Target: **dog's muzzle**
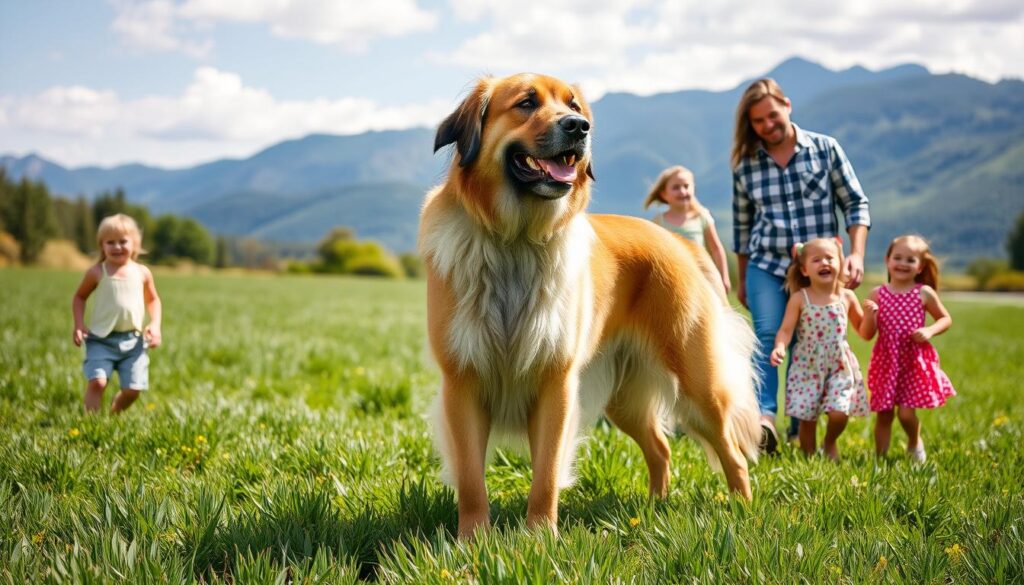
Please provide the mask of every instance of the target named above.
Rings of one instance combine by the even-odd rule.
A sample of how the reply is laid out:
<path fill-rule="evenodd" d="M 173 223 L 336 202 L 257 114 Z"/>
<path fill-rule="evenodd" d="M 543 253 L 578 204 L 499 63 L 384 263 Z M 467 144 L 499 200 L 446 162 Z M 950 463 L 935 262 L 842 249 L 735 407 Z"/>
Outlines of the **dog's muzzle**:
<path fill-rule="evenodd" d="M 511 144 L 506 153 L 507 169 L 513 183 L 518 186 L 520 192 L 525 192 L 547 199 L 558 199 L 568 194 L 578 176 L 577 164 L 589 152 L 589 140 L 590 122 L 584 117 L 577 115 L 568 115 L 559 119 L 544 136 L 540 137 L 535 148 L 529 149 L 520 143 Z"/>

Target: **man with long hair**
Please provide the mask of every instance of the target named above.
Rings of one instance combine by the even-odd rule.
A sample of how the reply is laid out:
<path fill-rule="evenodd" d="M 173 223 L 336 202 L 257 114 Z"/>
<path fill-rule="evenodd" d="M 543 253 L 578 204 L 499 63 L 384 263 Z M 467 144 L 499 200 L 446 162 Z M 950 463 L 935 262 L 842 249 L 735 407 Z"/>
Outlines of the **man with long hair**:
<path fill-rule="evenodd" d="M 738 259 L 737 295 L 741 303 L 750 310 L 761 348 L 753 359 L 763 375 L 757 387 L 758 400 L 762 416 L 762 451 L 771 454 L 778 449 L 778 440 L 775 421 L 778 406 L 778 371 L 770 363 L 768 354 L 784 314 L 787 298 L 783 285 L 786 271 L 791 261 L 790 251 L 795 243 L 819 237 L 833 237 L 840 233 L 835 208 L 843 212 L 851 247 L 844 266 L 848 289 L 858 287 L 863 277 L 863 259 L 870 219 L 867 199 L 848 159 L 837 141 L 832 137 L 803 130 L 790 120 L 792 104 L 772 78 L 762 78 L 752 83 L 745 91 L 738 105 L 732 154 L 733 182 L 734 251 Z"/>

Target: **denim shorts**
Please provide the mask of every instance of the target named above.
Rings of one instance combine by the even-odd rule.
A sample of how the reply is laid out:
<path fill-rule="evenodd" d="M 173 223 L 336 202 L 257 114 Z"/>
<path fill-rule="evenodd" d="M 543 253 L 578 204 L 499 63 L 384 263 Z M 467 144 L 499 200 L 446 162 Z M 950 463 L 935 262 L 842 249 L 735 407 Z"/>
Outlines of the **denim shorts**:
<path fill-rule="evenodd" d="M 148 380 L 149 358 L 146 351 L 147 345 L 143 336 L 134 330 L 127 332 L 113 332 L 106 337 L 101 338 L 90 335 L 85 339 L 86 355 L 83 365 L 83 372 L 88 380 L 99 379 L 110 380 L 113 370 L 117 369 L 121 389 L 148 390 Z"/>

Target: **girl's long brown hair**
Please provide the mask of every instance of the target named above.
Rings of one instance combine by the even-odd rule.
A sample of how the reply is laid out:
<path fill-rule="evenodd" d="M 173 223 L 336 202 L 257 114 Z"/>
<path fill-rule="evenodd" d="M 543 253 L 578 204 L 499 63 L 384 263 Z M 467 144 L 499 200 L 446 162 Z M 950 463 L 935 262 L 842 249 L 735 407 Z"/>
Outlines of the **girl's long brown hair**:
<path fill-rule="evenodd" d="M 731 159 L 732 167 L 737 167 L 743 159 L 753 156 L 756 152 L 761 139 L 754 131 L 750 123 L 749 110 L 753 105 L 766 97 L 770 96 L 781 103 L 787 99 L 781 88 L 773 78 L 762 78 L 753 82 L 743 93 L 736 111 L 734 137 Z"/>
<path fill-rule="evenodd" d="M 886 252 L 885 259 L 888 260 L 896 244 L 904 242 L 913 253 L 919 256 L 922 264 L 922 271 L 914 277 L 915 282 L 926 284 L 937 291 L 939 287 L 939 271 L 938 261 L 931 251 L 929 243 L 921 236 L 911 234 L 896 237 L 892 240 Z M 888 275 L 888 281 L 891 281 L 891 275 Z"/>

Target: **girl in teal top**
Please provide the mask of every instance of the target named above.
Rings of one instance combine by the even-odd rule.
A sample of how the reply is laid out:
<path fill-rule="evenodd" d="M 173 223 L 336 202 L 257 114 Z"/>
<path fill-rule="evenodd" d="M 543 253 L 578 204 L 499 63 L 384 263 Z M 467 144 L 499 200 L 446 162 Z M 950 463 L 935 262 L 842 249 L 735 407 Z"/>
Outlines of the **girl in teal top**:
<path fill-rule="evenodd" d="M 708 251 L 721 276 L 726 292 L 731 289 L 731 285 L 725 251 L 715 229 L 713 217 L 696 199 L 694 175 L 689 169 L 681 166 L 673 166 L 664 170 L 653 185 L 644 202 L 644 210 L 657 202 L 667 205 L 669 210 L 656 214 L 653 220 L 656 224 L 693 241 Z"/>

